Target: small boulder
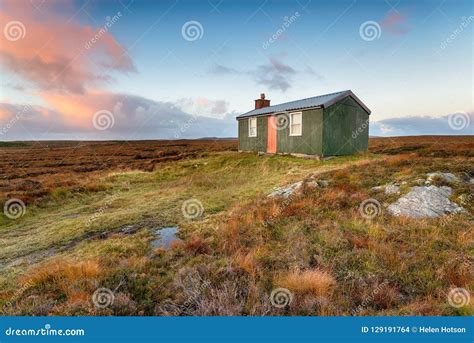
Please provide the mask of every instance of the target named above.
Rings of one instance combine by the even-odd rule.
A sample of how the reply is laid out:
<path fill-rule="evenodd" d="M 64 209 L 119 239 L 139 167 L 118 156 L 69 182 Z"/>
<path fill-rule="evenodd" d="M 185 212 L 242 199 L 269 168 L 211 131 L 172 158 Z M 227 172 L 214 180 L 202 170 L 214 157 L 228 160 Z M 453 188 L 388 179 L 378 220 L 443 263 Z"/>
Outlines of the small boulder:
<path fill-rule="evenodd" d="M 372 187 L 371 190 L 377 192 L 383 191 L 385 190 L 385 186 L 374 186 L 376 187 Z"/>
<path fill-rule="evenodd" d="M 400 186 L 396 184 L 391 184 L 387 185 L 377 186 L 371 188 L 372 191 L 378 192 L 385 191 L 383 192 L 387 195 L 398 194 L 400 189 Z"/>
<path fill-rule="evenodd" d="M 290 185 L 289 186 L 276 188 L 273 192 L 268 195 L 268 197 L 282 197 L 287 198 L 291 196 L 298 190 L 302 187 L 303 183 L 303 181 L 299 181 Z"/>
<path fill-rule="evenodd" d="M 319 188 L 320 186 L 317 181 L 313 180 L 309 181 L 306 184 L 307 187 L 312 188 Z"/>
<path fill-rule="evenodd" d="M 319 186 L 324 188 L 329 186 L 329 181 L 325 180 L 319 180 L 317 181 L 316 181 Z"/>
<path fill-rule="evenodd" d="M 387 185 L 385 188 L 385 194 L 387 195 L 391 195 L 400 193 L 400 187 L 396 185 Z"/>
<path fill-rule="evenodd" d="M 418 180 L 417 178 L 414 182 L 414 184 L 421 186 L 425 183 L 425 180 L 420 178 Z"/>
<path fill-rule="evenodd" d="M 394 216 L 404 216 L 416 218 L 421 218 L 425 217 L 430 218 L 434 218 L 446 215 L 446 214 L 463 212 L 466 210 L 450 200 L 449 197 L 452 193 L 452 188 L 444 186 L 442 187 L 430 186 L 426 187 L 422 186 L 417 186 L 412 188 L 410 192 L 393 203 L 388 206 L 387 211 Z"/>
<path fill-rule="evenodd" d="M 428 178 L 427 177 L 427 182 L 431 183 L 437 178 L 442 180 L 448 183 L 454 183 L 459 181 L 459 178 L 454 175 L 455 174 L 449 173 L 436 172 L 432 173 L 429 173 L 427 174 Z"/>
<path fill-rule="evenodd" d="M 124 225 L 126 226 L 122 226 L 119 230 L 120 233 L 127 234 L 133 234 L 137 232 L 139 228 L 137 225 Z"/>

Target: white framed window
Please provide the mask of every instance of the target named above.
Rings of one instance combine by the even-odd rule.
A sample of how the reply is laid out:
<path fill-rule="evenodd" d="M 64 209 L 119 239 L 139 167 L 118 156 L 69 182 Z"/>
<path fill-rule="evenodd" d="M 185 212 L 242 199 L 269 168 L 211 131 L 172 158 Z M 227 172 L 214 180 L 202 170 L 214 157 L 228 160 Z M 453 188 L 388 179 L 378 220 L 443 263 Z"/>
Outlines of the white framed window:
<path fill-rule="evenodd" d="M 257 137 L 257 118 L 249 118 L 249 124 L 248 122 L 249 132 L 249 137 Z"/>
<path fill-rule="evenodd" d="M 301 136 L 302 134 L 302 112 L 293 112 L 295 113 L 290 113 L 290 131 L 289 135 L 292 136 Z"/>

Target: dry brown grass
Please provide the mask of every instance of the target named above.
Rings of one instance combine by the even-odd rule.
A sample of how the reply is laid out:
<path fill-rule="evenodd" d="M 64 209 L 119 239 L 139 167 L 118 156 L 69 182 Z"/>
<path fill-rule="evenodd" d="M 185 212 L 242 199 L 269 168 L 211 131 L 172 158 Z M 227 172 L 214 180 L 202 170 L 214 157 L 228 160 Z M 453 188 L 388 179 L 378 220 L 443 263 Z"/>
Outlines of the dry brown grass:
<path fill-rule="evenodd" d="M 184 244 L 184 249 L 188 252 L 194 255 L 203 254 L 210 254 L 211 252 L 212 251 L 208 241 L 199 236 L 194 234 Z"/>
<path fill-rule="evenodd" d="M 318 177 L 329 182 L 327 187 L 308 187 L 288 200 L 266 198 L 269 187 L 242 201 L 228 201 L 224 210 L 220 202 L 216 211 L 209 211 L 207 204 L 204 218 L 180 225 L 182 241 L 175 241 L 169 250 L 148 250 L 151 235 L 146 233 L 148 219 L 141 222 L 143 229 L 130 238 L 136 243 L 129 246 L 119 236 L 111 235 L 99 241 L 84 242 L 74 249 L 76 259 L 63 259 L 28 270 L 18 282 L 28 286 L 9 313 L 41 315 L 56 314 L 68 315 L 89 314 L 140 315 L 172 314 L 183 315 L 352 315 L 357 308 L 356 315 L 471 315 L 472 308 L 455 309 L 447 304 L 446 295 L 451 287 L 473 288 L 470 253 L 472 246 L 472 216 L 460 214 L 446 220 L 398 218 L 389 215 L 384 208 L 397 197 L 373 191 L 372 187 L 389 183 L 406 181 L 405 191 L 428 172 L 441 171 L 473 175 L 471 153 L 465 149 L 472 146 L 473 139 L 455 137 L 441 140 L 445 147 L 428 138 L 371 139 L 371 152 L 389 154 L 363 163 L 341 166 L 342 171 L 319 173 Z M 242 172 L 241 165 L 249 162 L 250 157 L 266 164 L 291 158 L 235 154 L 229 153 L 224 168 L 232 178 Z M 119 285 L 115 305 L 100 312 L 91 304 L 90 297 L 98 286 L 114 289 Z M 212 194 L 212 201 L 227 190 L 206 174 L 184 179 L 188 190 L 197 182 L 199 187 Z M 294 292 L 294 301 L 288 308 L 278 309 L 269 306 L 269 295 L 274 287 L 285 287 Z M 363 200 L 375 197 L 381 204 L 382 212 L 371 220 L 361 217 L 358 208 Z M 67 196 L 78 184 L 74 178 L 50 193 L 58 197 Z M 182 270 L 200 277 L 198 283 L 176 286 Z M 77 174 L 88 180 L 84 190 L 103 192 L 95 181 L 93 172 Z M 453 187 L 455 193 L 452 198 L 473 193 L 472 185 L 464 183 Z M 160 311 L 161 305 L 171 300 L 178 306 L 186 305 L 185 311 Z M 131 164 L 146 163 L 149 152 L 142 152 Z M 92 245 L 102 248 L 89 257 L 82 249 Z M 29 193 L 37 184 L 25 184 L 15 191 Z M 144 173 L 131 173 L 126 178 L 139 183 Z M 0 295 L 3 300 L 12 299 L 12 288 Z M 471 202 L 463 205 L 471 214 L 474 210 Z M 320 163 L 341 163 L 342 158 Z M 169 177 L 157 170 L 155 177 Z M 281 182 L 295 182 L 291 175 Z M 135 192 L 139 189 L 131 182 L 130 189 Z M 190 294 L 199 294 L 190 303 Z M 216 171 L 208 167 L 205 173 Z M 157 211 L 147 213 L 152 218 Z"/>
<path fill-rule="evenodd" d="M 39 266 L 32 268 L 26 275 L 24 282 L 33 285 L 39 285 L 48 283 L 51 281 L 58 282 L 62 285 L 67 287 L 68 283 L 72 283 L 78 280 L 89 279 L 97 277 L 101 271 L 97 261 L 87 261 L 81 262 L 65 260 L 59 260 L 57 259 L 52 262 L 46 263 Z"/>
<path fill-rule="evenodd" d="M 279 279 L 278 283 L 292 291 L 303 294 L 310 294 L 317 296 L 327 297 L 333 292 L 336 282 L 330 273 L 317 269 L 305 270 L 304 271 L 298 270 L 293 271 Z"/>
<path fill-rule="evenodd" d="M 255 277 L 257 272 L 257 263 L 255 257 L 255 251 L 253 250 L 247 253 L 240 252 L 236 253 L 233 257 L 233 261 L 238 267 L 246 272 L 253 277 Z"/>
<path fill-rule="evenodd" d="M 92 294 L 96 288 L 101 273 L 101 269 L 98 262 L 94 260 L 81 262 L 62 259 L 57 259 L 52 262 L 45 263 L 30 270 L 24 279 L 23 284 L 27 285 L 31 288 L 42 289 L 42 297 L 52 297 L 58 299 L 65 297 L 65 302 L 64 306 L 74 307 L 80 304 L 88 304 Z"/>
<path fill-rule="evenodd" d="M 237 140 L 183 140 L 157 141 L 141 141 L 119 142 L 110 141 L 100 142 L 48 141 L 44 142 L 26 143 L 20 146 L 6 147 L 0 147 L 0 200 L 14 197 L 22 199 L 26 204 L 31 203 L 38 199 L 51 195 L 61 187 L 64 191 L 91 192 L 103 191 L 108 186 L 97 181 L 104 172 L 134 170 L 152 171 L 162 163 L 198 157 L 212 152 L 237 150 Z"/>
<path fill-rule="evenodd" d="M 433 157 L 474 156 L 474 141 L 473 136 L 406 136 L 404 137 L 378 137 L 369 139 L 369 151 L 373 153 L 397 155 L 406 153 L 415 152 L 420 155 Z"/>
<path fill-rule="evenodd" d="M 417 154 L 416 154 L 410 153 L 412 154 L 401 154 L 393 156 L 390 156 L 386 161 L 387 166 L 392 167 L 400 167 L 413 162 L 417 157 Z"/>

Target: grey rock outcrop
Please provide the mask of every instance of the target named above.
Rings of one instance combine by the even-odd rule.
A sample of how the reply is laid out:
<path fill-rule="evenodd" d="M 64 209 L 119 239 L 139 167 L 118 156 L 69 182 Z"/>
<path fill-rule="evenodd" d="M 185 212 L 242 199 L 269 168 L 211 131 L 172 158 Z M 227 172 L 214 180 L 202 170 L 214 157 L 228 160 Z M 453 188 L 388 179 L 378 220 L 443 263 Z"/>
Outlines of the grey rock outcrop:
<path fill-rule="evenodd" d="M 291 196 L 298 190 L 302 187 L 303 183 L 303 181 L 299 181 L 297 182 L 285 187 L 276 188 L 273 192 L 268 195 L 268 197 L 276 197 L 280 196 L 286 198 L 290 197 Z"/>
<path fill-rule="evenodd" d="M 388 206 L 387 211 L 394 216 L 404 216 L 418 218 L 434 218 L 453 213 L 463 212 L 466 210 L 450 200 L 449 197 L 452 193 L 452 188 L 444 186 L 439 187 L 433 186 L 429 186 L 413 187 L 409 193 L 399 199 L 395 202 Z"/>
<path fill-rule="evenodd" d="M 379 192 L 384 191 L 385 194 L 388 195 L 396 194 L 400 192 L 400 186 L 395 184 L 387 184 L 389 185 L 376 186 L 371 188 L 372 192 L 373 191 Z"/>

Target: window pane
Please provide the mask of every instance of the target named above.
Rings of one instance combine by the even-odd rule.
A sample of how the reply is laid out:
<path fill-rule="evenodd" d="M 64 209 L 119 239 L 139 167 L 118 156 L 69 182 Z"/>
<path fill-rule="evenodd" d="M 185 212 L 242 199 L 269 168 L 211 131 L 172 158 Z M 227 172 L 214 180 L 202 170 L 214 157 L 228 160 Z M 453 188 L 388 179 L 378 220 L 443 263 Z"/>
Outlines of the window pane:
<path fill-rule="evenodd" d="M 301 124 L 301 114 L 297 113 L 299 114 L 293 114 L 292 117 L 292 123 L 297 124 Z"/>
<path fill-rule="evenodd" d="M 249 136 L 254 137 L 257 135 L 257 122 L 256 118 L 250 118 L 249 121 Z"/>
<path fill-rule="evenodd" d="M 303 125 L 300 124 L 296 125 L 295 133 L 297 134 L 301 134 L 302 132 L 302 126 Z"/>
<path fill-rule="evenodd" d="M 256 119 L 251 119 L 250 121 L 250 125 L 252 129 L 256 127 Z"/>
<path fill-rule="evenodd" d="M 292 124 L 291 127 L 291 134 L 294 135 L 301 135 L 301 124 Z"/>

